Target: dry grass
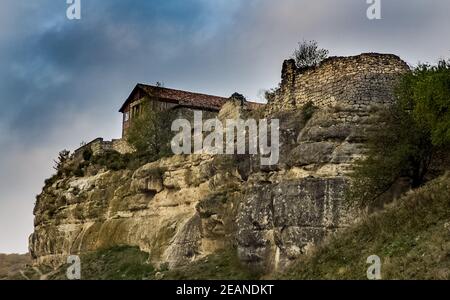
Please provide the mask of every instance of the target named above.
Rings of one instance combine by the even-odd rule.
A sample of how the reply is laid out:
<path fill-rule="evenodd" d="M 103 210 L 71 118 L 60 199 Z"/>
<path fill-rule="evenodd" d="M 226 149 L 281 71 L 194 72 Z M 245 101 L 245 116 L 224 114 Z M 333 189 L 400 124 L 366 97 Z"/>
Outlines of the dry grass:
<path fill-rule="evenodd" d="M 31 263 L 31 257 L 27 254 L 20 255 L 18 254 L 12 254 L 8 255 L 4 254 L 0 254 L 0 279 L 6 279 L 18 275 L 20 271 L 24 269 L 26 265 Z"/>

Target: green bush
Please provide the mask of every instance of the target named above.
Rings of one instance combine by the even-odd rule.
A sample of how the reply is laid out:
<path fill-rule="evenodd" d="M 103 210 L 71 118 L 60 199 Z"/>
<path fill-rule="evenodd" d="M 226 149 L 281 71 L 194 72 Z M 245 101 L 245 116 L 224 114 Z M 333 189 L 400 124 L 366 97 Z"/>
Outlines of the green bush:
<path fill-rule="evenodd" d="M 83 152 L 83 159 L 86 161 L 90 161 L 93 155 L 93 151 L 89 148 L 90 149 L 85 149 Z"/>
<path fill-rule="evenodd" d="M 148 263 L 149 254 L 141 251 L 137 247 L 123 246 L 117 246 L 115 247 L 86 253 L 81 255 L 82 266 L 81 271 L 81 280 L 143 280 L 148 279 L 154 276 L 155 271 L 154 267 Z M 64 265 L 58 269 L 58 272 L 49 278 L 52 279 L 67 280 L 66 271 L 69 265 Z"/>
<path fill-rule="evenodd" d="M 105 167 L 110 170 L 117 171 L 123 169 L 125 169 L 127 164 L 123 156 L 119 152 L 112 150 L 108 150 L 110 151 L 105 151 L 104 153 L 96 155 L 92 158 L 92 163 L 100 166 Z"/>
<path fill-rule="evenodd" d="M 50 186 L 52 185 L 59 179 L 60 175 L 61 174 L 56 174 L 51 177 L 45 180 L 45 186 Z"/>
<path fill-rule="evenodd" d="M 145 164 L 158 160 L 160 157 L 149 152 L 137 152 L 122 154 L 116 151 L 112 150 L 108 150 L 103 153 L 95 155 L 91 160 L 89 164 L 100 166 L 105 168 L 109 170 L 116 171 L 128 169 L 129 170 L 135 170 Z"/>
<path fill-rule="evenodd" d="M 450 62 L 440 61 L 437 66 L 421 65 L 403 79 L 399 88 L 400 103 L 403 105 L 403 108 L 411 113 L 411 117 L 430 135 L 433 146 L 437 147 L 441 146 L 445 147 L 450 145 Z"/>
<path fill-rule="evenodd" d="M 171 154 L 170 142 L 173 135 L 171 131 L 171 125 L 176 113 L 170 110 L 164 111 L 152 110 L 148 104 L 143 104 L 140 115 L 131 119 L 131 125 L 127 132 L 127 141 L 136 149 L 138 153 L 143 153 L 147 156 L 153 156 L 159 158 L 167 156 Z"/>
<path fill-rule="evenodd" d="M 398 103 L 380 113 L 380 123 L 368 137 L 366 158 L 360 161 L 355 165 L 350 187 L 347 197 L 351 202 L 355 202 L 362 206 L 373 204 L 382 194 L 390 189 L 399 178 L 409 178 L 413 188 L 420 186 L 424 183 L 434 157 L 439 153 L 447 153 L 450 145 L 450 66 L 442 61 L 438 66 L 432 66 L 422 65 L 403 77 L 397 89 Z"/>

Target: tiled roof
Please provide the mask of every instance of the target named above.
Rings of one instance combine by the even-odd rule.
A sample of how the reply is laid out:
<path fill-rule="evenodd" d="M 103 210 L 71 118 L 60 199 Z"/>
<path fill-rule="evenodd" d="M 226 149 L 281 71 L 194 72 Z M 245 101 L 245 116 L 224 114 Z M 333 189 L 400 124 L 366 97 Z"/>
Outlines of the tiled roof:
<path fill-rule="evenodd" d="M 150 96 L 177 103 L 180 105 L 196 108 L 218 110 L 225 104 L 228 98 L 204 94 L 191 92 L 160 87 L 142 84 L 138 84 L 125 102 L 119 112 L 123 112 L 126 106 L 133 98 L 134 93 L 139 89 L 145 92 Z M 251 109 L 259 107 L 259 103 L 249 102 Z"/>

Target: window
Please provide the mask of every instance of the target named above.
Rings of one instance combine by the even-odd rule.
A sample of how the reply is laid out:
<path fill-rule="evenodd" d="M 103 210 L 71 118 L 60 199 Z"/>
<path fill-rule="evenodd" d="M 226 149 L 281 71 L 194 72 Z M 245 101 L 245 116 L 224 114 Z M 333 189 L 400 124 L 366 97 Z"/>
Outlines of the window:
<path fill-rule="evenodd" d="M 129 112 L 125 112 L 124 115 L 124 122 L 128 122 L 129 120 Z"/>

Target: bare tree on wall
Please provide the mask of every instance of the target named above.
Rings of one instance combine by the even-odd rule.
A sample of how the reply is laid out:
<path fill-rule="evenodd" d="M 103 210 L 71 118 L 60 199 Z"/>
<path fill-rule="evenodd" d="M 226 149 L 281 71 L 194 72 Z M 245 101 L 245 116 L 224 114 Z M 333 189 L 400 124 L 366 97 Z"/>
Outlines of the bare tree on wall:
<path fill-rule="evenodd" d="M 317 41 L 307 41 L 303 40 L 303 42 L 300 42 L 298 49 L 295 50 L 293 54 L 293 59 L 295 60 L 297 68 L 302 68 L 315 67 L 319 65 L 322 61 L 328 57 L 329 51 L 325 49 L 319 48 Z"/>

